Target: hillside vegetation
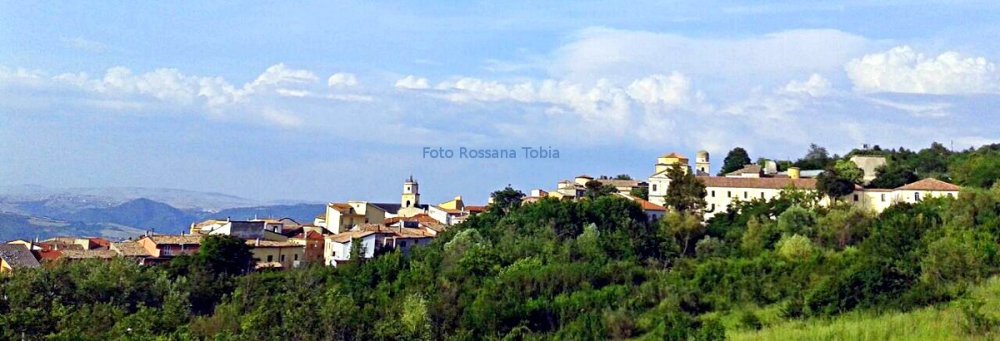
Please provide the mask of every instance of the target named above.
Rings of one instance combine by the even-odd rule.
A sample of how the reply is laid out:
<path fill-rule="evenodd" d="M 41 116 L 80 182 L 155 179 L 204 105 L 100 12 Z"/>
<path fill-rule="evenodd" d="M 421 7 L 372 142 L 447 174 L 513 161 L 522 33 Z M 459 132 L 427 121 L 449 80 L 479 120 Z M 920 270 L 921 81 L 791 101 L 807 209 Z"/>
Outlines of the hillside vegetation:
<path fill-rule="evenodd" d="M 933 320 L 938 329 L 909 327 L 919 336 L 986 338 L 995 335 L 994 303 L 976 290 L 994 290 L 996 283 L 981 284 L 1000 270 L 1000 189 L 969 189 L 955 199 L 926 200 L 916 205 L 898 205 L 877 216 L 848 206 L 817 207 L 815 196 L 789 189 L 776 200 L 744 202 L 704 224 L 693 214 L 675 213 L 650 223 L 636 203 L 607 195 L 577 202 L 549 200 L 522 205 L 511 190 L 499 192 L 491 208 L 407 256 L 397 253 L 337 268 L 317 267 L 284 272 L 241 274 L 229 256 L 241 252 L 210 247 L 193 259 L 181 258 L 168 266 L 145 268 L 119 261 L 106 265 L 75 262 L 0 280 L 0 332 L 3 338 L 99 338 L 143 335 L 168 339 L 196 338 L 325 340 L 330 339 L 689 339 L 755 338 L 868 337 L 878 338 L 891 330 Z"/>

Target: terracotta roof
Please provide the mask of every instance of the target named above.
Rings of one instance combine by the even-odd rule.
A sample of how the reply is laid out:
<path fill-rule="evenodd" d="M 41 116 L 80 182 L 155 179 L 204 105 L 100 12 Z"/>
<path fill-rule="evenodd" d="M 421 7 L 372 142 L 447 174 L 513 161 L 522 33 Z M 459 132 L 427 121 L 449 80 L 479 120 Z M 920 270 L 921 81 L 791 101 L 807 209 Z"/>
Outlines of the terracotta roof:
<path fill-rule="evenodd" d="M 357 238 L 361 238 L 377 233 L 374 231 L 350 231 L 344 232 L 336 235 L 328 236 L 327 238 L 335 242 L 341 243 L 345 243 Z"/>
<path fill-rule="evenodd" d="M 184 245 L 200 245 L 201 243 L 202 236 L 198 235 L 154 235 L 143 237 L 148 238 L 152 241 L 157 244 Z"/>
<path fill-rule="evenodd" d="M 54 261 L 62 257 L 62 251 L 54 250 L 43 250 L 37 252 L 38 257 L 40 261 Z"/>
<path fill-rule="evenodd" d="M 37 268 L 41 265 L 35 257 L 26 246 L 19 244 L 0 244 L 0 258 L 8 264 L 14 269 L 31 268 Z"/>
<path fill-rule="evenodd" d="M 579 175 L 574 178 L 577 178 L 594 179 L 594 178 L 587 175 Z"/>
<path fill-rule="evenodd" d="M 118 255 L 117 251 L 108 250 L 64 250 L 60 252 L 62 254 L 61 258 L 72 259 L 109 259 L 117 257 Z"/>
<path fill-rule="evenodd" d="M 109 248 L 111 244 L 109 240 L 102 238 L 88 238 L 92 244 L 102 248 Z"/>
<path fill-rule="evenodd" d="M 646 200 L 639 198 L 633 198 L 633 200 L 640 204 L 641 208 L 645 211 L 666 211 L 666 208 L 662 206 L 654 204 Z"/>
<path fill-rule="evenodd" d="M 781 177 L 777 178 L 736 178 L 720 177 L 701 176 L 696 177 L 703 182 L 707 187 L 728 188 L 750 188 L 773 189 L 782 189 L 791 185 L 799 189 L 807 189 L 812 190 L 816 188 L 817 179 L 794 179 Z"/>
<path fill-rule="evenodd" d="M 897 188 L 897 190 L 912 190 L 935 191 L 959 191 L 961 187 L 937 179 L 927 178 Z"/>
<path fill-rule="evenodd" d="M 145 257 L 150 255 L 147 251 L 142 245 L 137 242 L 133 241 L 127 241 L 125 242 L 112 243 L 110 249 L 117 252 L 124 257 Z"/>
<path fill-rule="evenodd" d="M 486 206 L 474 206 L 469 205 L 465 206 L 466 211 L 470 212 L 471 213 L 478 213 L 483 212 L 486 210 Z"/>

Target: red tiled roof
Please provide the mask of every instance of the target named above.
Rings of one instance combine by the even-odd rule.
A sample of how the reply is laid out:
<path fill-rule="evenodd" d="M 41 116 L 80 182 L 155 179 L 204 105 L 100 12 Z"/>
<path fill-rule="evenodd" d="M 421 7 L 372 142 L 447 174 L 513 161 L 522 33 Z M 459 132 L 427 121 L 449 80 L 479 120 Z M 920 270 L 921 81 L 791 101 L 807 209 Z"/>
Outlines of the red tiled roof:
<path fill-rule="evenodd" d="M 687 158 L 675 152 L 671 152 L 660 157 L 663 158 L 674 158 L 685 159 Z"/>
<path fill-rule="evenodd" d="M 641 207 L 644 211 L 666 211 L 666 208 L 662 206 L 654 204 L 646 200 L 639 198 L 633 198 Z"/>
<path fill-rule="evenodd" d="M 936 179 L 931 178 L 927 178 L 897 188 L 897 190 L 912 190 L 935 191 L 958 191 L 962 188 L 956 185 Z"/>
<path fill-rule="evenodd" d="M 351 210 L 351 206 L 349 204 L 339 203 L 335 203 L 328 205 L 333 208 L 339 212 L 344 213 L 348 212 Z"/>
<path fill-rule="evenodd" d="M 816 188 L 817 179 L 812 179 L 770 178 L 736 178 L 720 177 L 701 176 L 697 177 L 708 187 L 738 188 L 782 189 L 790 186 L 800 189 L 807 189 L 812 190 Z"/>

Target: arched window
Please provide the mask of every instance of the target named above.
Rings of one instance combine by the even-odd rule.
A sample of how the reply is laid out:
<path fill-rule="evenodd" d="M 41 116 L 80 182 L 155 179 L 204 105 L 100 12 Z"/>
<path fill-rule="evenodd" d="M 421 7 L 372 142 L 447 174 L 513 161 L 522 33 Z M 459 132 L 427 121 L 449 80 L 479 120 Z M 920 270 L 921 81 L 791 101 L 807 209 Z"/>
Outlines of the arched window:
<path fill-rule="evenodd" d="M 405 207 L 410 207 L 411 202 L 408 200 L 407 200 L 405 204 Z"/>

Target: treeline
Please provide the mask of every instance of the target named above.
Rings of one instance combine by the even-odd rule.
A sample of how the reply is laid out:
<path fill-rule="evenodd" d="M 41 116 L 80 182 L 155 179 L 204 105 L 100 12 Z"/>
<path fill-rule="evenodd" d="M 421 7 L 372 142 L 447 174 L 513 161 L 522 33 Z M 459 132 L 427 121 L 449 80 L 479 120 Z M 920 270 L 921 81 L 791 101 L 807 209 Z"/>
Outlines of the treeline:
<path fill-rule="evenodd" d="M 1000 189 L 970 189 L 954 199 L 928 199 L 916 205 L 898 205 L 877 216 L 850 206 L 818 207 L 814 195 L 789 190 L 778 199 L 749 201 L 702 224 L 696 213 L 672 213 L 653 223 L 635 203 L 611 195 L 573 202 L 546 200 L 521 206 L 517 191 L 500 191 L 491 209 L 444 233 L 427 247 L 416 249 L 409 257 L 396 253 L 338 268 L 319 267 L 281 272 L 242 274 L 243 265 L 221 255 L 239 252 L 237 244 L 218 239 L 203 253 L 164 267 L 142 267 L 125 262 L 65 264 L 0 280 L 0 337 L 7 339 L 103 339 L 107 338 L 255 340 L 502 339 L 617 339 L 720 340 L 728 330 L 762 328 L 756 308 L 777 306 L 787 319 L 837 315 L 854 310 L 905 310 L 962 298 L 969 286 L 997 273 L 1000 268 Z M 738 324 L 723 323 L 727 316 L 739 313 Z M 989 333 L 989 328 L 969 331 Z"/>

